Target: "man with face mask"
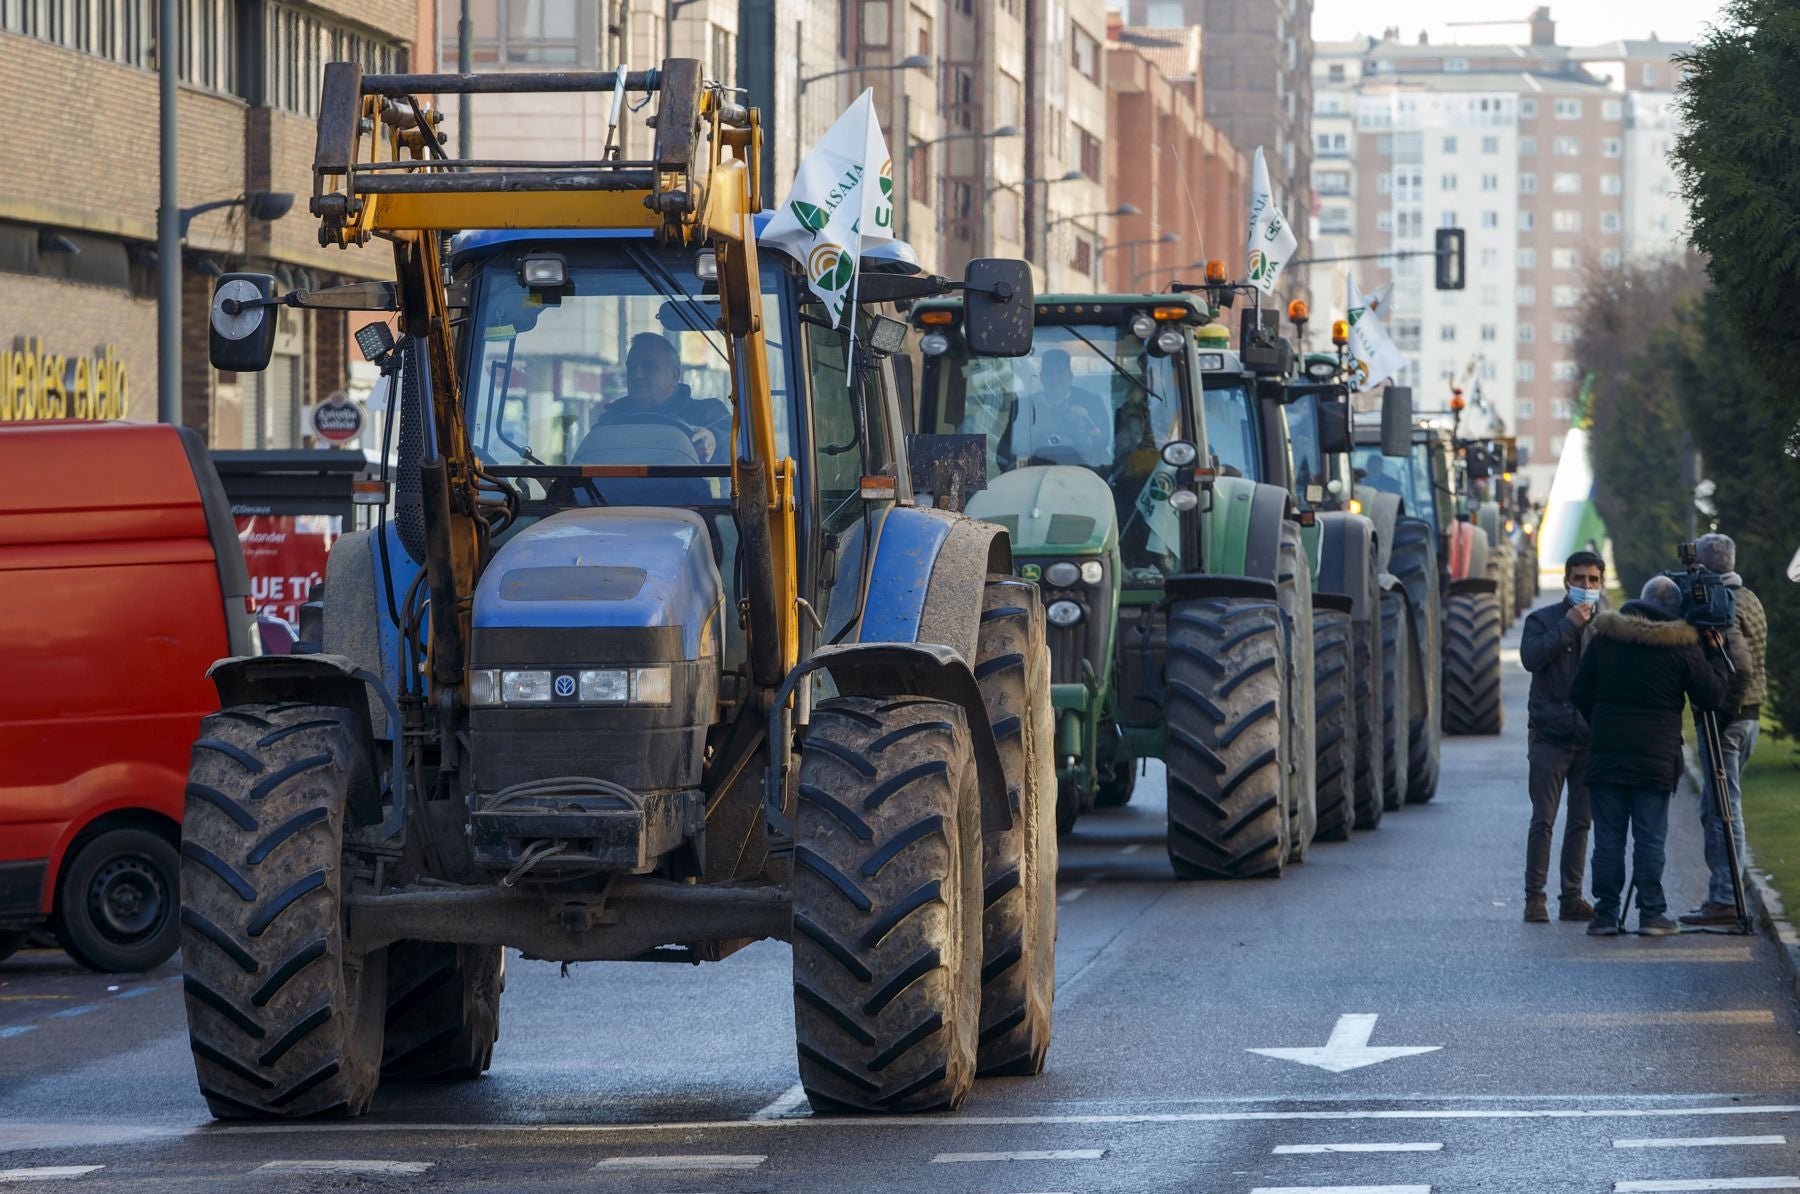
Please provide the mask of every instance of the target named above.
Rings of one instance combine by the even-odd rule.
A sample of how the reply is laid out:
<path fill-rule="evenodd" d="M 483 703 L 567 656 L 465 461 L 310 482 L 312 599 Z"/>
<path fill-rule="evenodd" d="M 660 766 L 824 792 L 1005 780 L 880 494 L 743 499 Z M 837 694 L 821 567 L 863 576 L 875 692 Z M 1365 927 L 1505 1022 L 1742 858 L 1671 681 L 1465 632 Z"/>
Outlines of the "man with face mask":
<path fill-rule="evenodd" d="M 1591 821 L 1586 776 L 1588 726 L 1571 702 L 1570 690 L 1590 635 L 1604 580 L 1604 560 L 1590 551 L 1577 551 L 1565 563 L 1565 597 L 1562 602 L 1534 610 L 1526 620 L 1520 644 L 1520 661 L 1532 675 L 1528 711 L 1529 794 L 1532 806 L 1526 861 L 1524 920 L 1534 923 L 1549 922 L 1545 888 L 1555 821 L 1565 783 L 1569 792 L 1560 870 L 1560 920 L 1591 921 L 1594 909 L 1582 896 L 1585 857 Z"/>

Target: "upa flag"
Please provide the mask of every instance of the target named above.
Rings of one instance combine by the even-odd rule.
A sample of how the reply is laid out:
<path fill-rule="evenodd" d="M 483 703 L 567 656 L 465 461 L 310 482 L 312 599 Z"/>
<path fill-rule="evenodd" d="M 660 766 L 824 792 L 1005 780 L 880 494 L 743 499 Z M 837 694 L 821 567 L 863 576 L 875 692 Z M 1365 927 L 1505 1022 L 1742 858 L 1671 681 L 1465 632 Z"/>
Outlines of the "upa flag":
<path fill-rule="evenodd" d="M 858 261 L 864 245 L 894 239 L 893 187 L 891 162 L 874 108 L 872 90 L 865 90 L 806 155 L 785 201 L 771 219 L 760 239 L 790 254 L 804 265 L 811 290 L 824 302 L 833 324 L 841 324 L 848 305 L 853 301 Z"/>
<path fill-rule="evenodd" d="M 1249 228 L 1247 280 L 1265 294 L 1272 293 L 1281 270 L 1292 257 L 1297 247 L 1296 236 L 1276 204 L 1271 187 L 1263 149 L 1259 145 L 1254 156 L 1252 197 Z"/>
<path fill-rule="evenodd" d="M 1363 296 L 1351 275 L 1348 279 L 1348 319 L 1350 326 L 1350 347 L 1357 391 L 1367 392 L 1384 381 L 1396 376 L 1407 363 L 1407 359 L 1388 336 L 1375 310 Z"/>

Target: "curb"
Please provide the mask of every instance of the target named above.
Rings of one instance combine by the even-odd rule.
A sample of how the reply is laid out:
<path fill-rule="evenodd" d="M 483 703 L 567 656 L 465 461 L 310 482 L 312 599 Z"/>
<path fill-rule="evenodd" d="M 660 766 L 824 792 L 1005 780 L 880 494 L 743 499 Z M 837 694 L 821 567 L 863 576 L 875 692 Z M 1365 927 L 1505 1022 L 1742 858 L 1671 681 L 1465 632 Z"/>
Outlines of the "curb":
<path fill-rule="evenodd" d="M 1748 842 L 1741 842 L 1740 852 L 1744 873 L 1747 902 L 1754 920 L 1775 943 L 1780 969 L 1793 996 L 1800 1000 L 1800 932 L 1790 920 L 1780 897 L 1761 871 L 1754 866 L 1754 858 Z M 1702 777 L 1693 755 L 1684 747 L 1685 782 L 1697 793 L 1703 793 Z"/>

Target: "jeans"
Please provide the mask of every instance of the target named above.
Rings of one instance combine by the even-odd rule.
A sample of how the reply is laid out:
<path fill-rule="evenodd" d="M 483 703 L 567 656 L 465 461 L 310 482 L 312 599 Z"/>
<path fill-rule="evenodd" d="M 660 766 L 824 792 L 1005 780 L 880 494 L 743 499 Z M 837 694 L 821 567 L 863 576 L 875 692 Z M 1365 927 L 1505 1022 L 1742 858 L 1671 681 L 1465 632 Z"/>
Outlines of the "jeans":
<path fill-rule="evenodd" d="M 1704 782 L 1700 803 L 1706 861 L 1710 871 L 1707 900 L 1715 904 L 1733 905 L 1735 901 L 1734 886 L 1723 823 L 1712 788 L 1713 765 L 1703 733 L 1699 745 Z M 1741 768 L 1754 750 L 1759 734 L 1759 722 L 1754 719 L 1743 719 L 1720 727 L 1723 768 L 1733 830 L 1739 851 L 1740 867 L 1745 836 L 1741 805 Z"/>
<path fill-rule="evenodd" d="M 1531 734 L 1528 747 L 1529 775 L 1528 787 L 1532 806 L 1525 872 L 1525 894 L 1542 896 L 1546 884 L 1555 823 L 1566 780 L 1568 800 L 1560 862 L 1560 898 L 1566 901 L 1581 897 L 1591 818 L 1586 778 L 1587 755 L 1585 748 L 1558 746 Z"/>
<path fill-rule="evenodd" d="M 1597 920 L 1619 920 L 1620 903 L 1625 883 L 1625 850 L 1628 828 L 1633 842 L 1632 875 L 1636 888 L 1640 920 L 1665 914 L 1667 905 L 1662 886 L 1670 793 L 1654 789 L 1593 783 L 1590 787 L 1590 801 L 1593 819 L 1593 848 L 1591 879 Z"/>

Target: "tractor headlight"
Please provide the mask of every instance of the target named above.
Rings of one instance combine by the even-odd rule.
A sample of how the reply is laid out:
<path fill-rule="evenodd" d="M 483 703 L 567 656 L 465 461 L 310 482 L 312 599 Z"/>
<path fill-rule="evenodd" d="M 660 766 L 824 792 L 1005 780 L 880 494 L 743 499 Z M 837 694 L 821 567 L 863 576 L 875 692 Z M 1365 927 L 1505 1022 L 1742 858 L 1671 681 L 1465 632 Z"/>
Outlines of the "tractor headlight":
<path fill-rule="evenodd" d="M 549 670 L 506 670 L 501 672 L 501 691 L 504 702 L 509 703 L 548 702 L 552 699 L 553 677 Z"/>
<path fill-rule="evenodd" d="M 482 706 L 498 704 L 501 700 L 501 673 L 494 669 L 472 669 L 469 674 L 469 701 L 472 706 Z"/>
<path fill-rule="evenodd" d="M 567 265 L 564 258 L 557 254 L 533 254 L 522 258 L 519 267 L 519 275 L 521 283 L 530 289 L 553 289 L 563 287 L 567 281 Z"/>
<path fill-rule="evenodd" d="M 1101 562 L 1097 560 L 1087 560 L 1080 567 L 1080 576 L 1082 581 L 1090 586 L 1099 585 L 1104 578 L 1104 568 Z"/>
<path fill-rule="evenodd" d="M 1174 355 L 1181 352 L 1185 342 L 1183 333 L 1178 329 L 1170 328 L 1162 331 L 1156 336 L 1155 345 L 1158 351 L 1165 355 Z"/>
<path fill-rule="evenodd" d="M 1082 608 L 1073 601 L 1060 600 L 1051 603 L 1046 611 L 1049 622 L 1060 627 L 1074 626 L 1082 620 Z"/>
<path fill-rule="evenodd" d="M 1044 576 L 1047 582 L 1054 587 L 1063 588 L 1073 586 L 1080 578 L 1080 569 L 1076 564 L 1066 561 L 1060 561 L 1049 566 L 1045 571 Z"/>
<path fill-rule="evenodd" d="M 1170 494 L 1168 499 L 1169 505 L 1177 511 L 1185 512 L 1196 508 L 1199 502 L 1198 494 L 1190 489 L 1177 489 Z"/>
<path fill-rule="evenodd" d="M 628 672 L 623 669 L 605 669 L 601 670 L 582 670 L 579 674 L 579 698 L 582 702 L 605 703 L 624 703 L 628 698 Z"/>
<path fill-rule="evenodd" d="M 1193 465 L 1198 460 L 1198 450 L 1193 442 L 1182 440 L 1175 440 L 1165 445 L 1161 452 L 1161 457 L 1164 462 L 1172 467 L 1181 468 Z"/>
<path fill-rule="evenodd" d="M 631 685 L 632 703 L 643 705 L 670 705 L 672 698 L 672 670 L 666 666 L 636 668 L 632 672 Z"/>
<path fill-rule="evenodd" d="M 941 332 L 929 332 L 920 339 L 920 349 L 926 355 L 933 356 L 942 355 L 950 349 L 950 342 L 948 336 Z"/>
<path fill-rule="evenodd" d="M 1148 341 L 1157 331 L 1157 322 L 1149 313 L 1140 313 L 1132 317 L 1130 324 L 1131 331 L 1141 340 Z"/>

